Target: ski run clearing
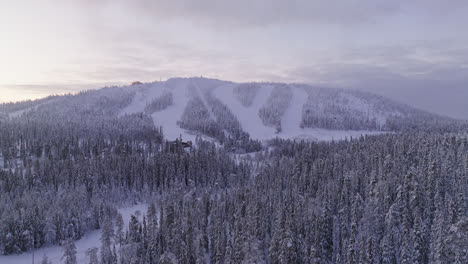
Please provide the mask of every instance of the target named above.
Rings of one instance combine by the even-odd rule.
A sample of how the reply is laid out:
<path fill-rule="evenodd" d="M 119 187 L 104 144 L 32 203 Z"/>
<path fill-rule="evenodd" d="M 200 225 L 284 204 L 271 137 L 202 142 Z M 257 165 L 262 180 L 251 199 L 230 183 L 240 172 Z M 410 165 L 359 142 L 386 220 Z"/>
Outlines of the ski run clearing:
<path fill-rule="evenodd" d="M 259 111 L 267 102 L 269 96 L 274 88 L 274 84 L 261 84 L 258 92 L 253 99 L 253 103 L 247 107 L 241 104 L 234 94 L 234 89 L 238 84 L 227 82 L 219 82 L 211 91 L 212 95 L 226 105 L 239 121 L 243 130 L 249 134 L 251 138 L 263 141 L 275 138 L 322 141 L 337 140 L 364 135 L 382 133 L 377 131 L 355 130 L 334 130 L 315 128 L 301 128 L 303 106 L 307 103 L 308 93 L 301 87 L 290 86 L 292 91 L 292 99 L 281 119 L 281 125 L 282 129 L 280 133 L 276 133 L 275 128 L 264 125 L 259 115 Z M 178 78 L 165 82 L 158 82 L 129 87 L 129 89 L 136 89 L 136 94 L 131 103 L 118 115 L 132 114 L 143 112 L 145 108 L 151 101 L 160 96 L 165 92 L 170 92 L 173 96 L 173 103 L 163 110 L 152 113 L 151 116 L 156 126 L 163 128 L 165 139 L 172 140 L 182 137 L 182 139 L 194 141 L 197 135 L 206 139 L 210 139 L 198 132 L 180 128 L 178 124 L 192 96 L 199 96 L 214 119 L 213 114 L 203 95 L 204 87 L 212 84 L 206 84 L 208 80 L 196 78 Z"/>

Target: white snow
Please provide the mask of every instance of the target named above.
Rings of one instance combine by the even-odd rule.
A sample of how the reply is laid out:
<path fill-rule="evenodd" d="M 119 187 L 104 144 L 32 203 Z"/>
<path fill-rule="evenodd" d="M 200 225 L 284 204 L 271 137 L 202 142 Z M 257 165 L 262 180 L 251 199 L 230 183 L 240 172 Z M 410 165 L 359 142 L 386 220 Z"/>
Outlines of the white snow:
<path fill-rule="evenodd" d="M 248 107 L 243 106 L 236 98 L 234 91 L 235 85 L 230 84 L 218 87 L 213 91 L 213 95 L 216 97 L 228 107 L 238 119 L 244 131 L 250 134 L 251 138 L 262 140 L 272 138 L 275 134 L 275 128 L 265 126 L 258 114 L 261 107 L 264 105 L 273 89 L 273 87 L 269 85 L 262 85 L 254 99 L 252 105 Z"/>
<path fill-rule="evenodd" d="M 86 233 L 80 240 L 74 242 L 77 249 L 77 263 L 87 263 L 88 259 L 85 252 L 90 248 L 96 247 L 99 248 L 100 244 L 101 231 L 98 230 Z M 53 264 L 63 263 L 61 259 L 63 255 L 63 250 L 61 246 L 56 245 L 56 246 L 45 247 L 34 251 L 34 256 L 35 260 L 34 263 L 40 263 L 45 254 Z M 17 264 L 32 263 L 32 258 L 33 254 L 32 251 L 17 255 L 10 255 L 6 256 L 0 255 L 0 264 Z M 149 205 L 142 203 L 136 205 L 119 209 L 119 211 L 122 215 L 124 221 L 125 227 L 127 226 L 131 216 L 133 214 L 138 210 L 144 215 Z"/>
<path fill-rule="evenodd" d="M 27 112 L 35 110 L 39 107 L 43 105 L 49 104 L 50 103 L 54 101 L 55 101 L 55 99 L 51 99 L 45 102 L 39 103 L 33 106 L 20 110 L 7 114 L 10 118 L 13 118 L 18 117 L 22 115 Z"/>
<path fill-rule="evenodd" d="M 239 120 L 243 129 L 250 134 L 252 139 L 265 140 L 276 138 L 322 141 L 338 140 L 353 137 L 358 137 L 362 135 L 377 134 L 381 132 L 371 131 L 353 131 L 331 130 L 315 128 L 306 128 L 302 129 L 300 126 L 302 118 L 302 109 L 307 100 L 308 96 L 307 92 L 300 87 L 291 86 L 293 95 L 289 106 L 282 118 L 281 123 L 282 131 L 279 133 L 275 133 L 275 129 L 264 125 L 258 114 L 259 110 L 265 103 L 273 89 L 272 85 L 262 85 L 254 100 L 252 106 L 248 107 L 243 106 L 235 97 L 233 90 L 236 85 L 228 84 L 214 89 L 214 95 L 226 105 Z"/>
<path fill-rule="evenodd" d="M 352 130 L 332 130 L 317 128 L 307 128 L 303 129 L 303 133 L 296 136 L 291 139 L 302 140 L 325 141 L 339 140 L 348 139 L 352 137 L 355 138 L 366 135 L 374 135 L 388 133 L 386 132 L 375 131 L 359 130 L 360 131 Z"/>
<path fill-rule="evenodd" d="M 135 86 L 136 93 L 132 101 L 128 106 L 123 109 L 119 115 L 120 116 L 127 114 L 133 114 L 137 113 L 144 112 L 145 107 L 153 100 L 157 98 L 162 95 L 163 91 L 165 91 L 164 83 L 154 82 L 156 83 L 142 84 Z M 129 87 L 130 90 L 133 87 Z"/>
<path fill-rule="evenodd" d="M 282 132 L 276 133 L 275 128 L 264 125 L 258 113 L 260 109 L 267 101 L 274 87 L 272 84 L 262 84 L 251 105 L 247 108 L 239 102 L 234 93 L 234 89 L 237 84 L 229 83 L 215 87 L 212 91 L 213 95 L 228 107 L 238 119 L 243 130 L 250 134 L 251 138 L 263 141 L 278 137 L 282 138 L 326 141 L 343 139 L 347 137 L 356 137 L 367 134 L 377 134 L 381 132 L 369 131 L 347 131 L 312 128 L 300 128 L 303 106 L 307 103 L 308 94 L 302 87 L 291 85 L 292 95 L 291 101 L 281 120 Z M 198 95 L 209 110 L 211 118 L 215 118 L 204 97 L 203 89 L 213 85 L 200 79 L 181 79 L 173 79 L 169 86 L 167 82 L 160 82 L 138 85 L 133 101 L 119 115 L 143 112 L 147 104 L 167 91 L 173 93 L 173 104 L 162 111 L 156 112 L 151 115 L 156 126 L 162 126 L 165 138 L 170 141 L 182 136 L 183 140 L 190 140 L 194 142 L 197 135 L 208 140 L 214 140 L 195 132 L 180 128 L 178 124 L 191 97 Z M 371 105 L 365 101 L 350 94 L 340 95 L 351 110 L 367 113 L 372 117 L 376 117 L 379 123 L 384 123 L 387 116 L 378 113 L 373 113 Z"/>
<path fill-rule="evenodd" d="M 181 79 L 177 80 L 176 84 L 171 91 L 173 94 L 173 104 L 165 109 L 161 111 L 153 113 L 152 116 L 154 122 L 156 126 L 162 126 L 165 139 L 170 140 L 174 140 L 178 138 L 182 135 L 183 140 L 188 140 L 195 141 L 196 135 L 193 134 L 179 127 L 177 123 L 180 119 L 187 105 L 190 98 L 188 89 L 189 85 L 189 79 Z"/>
<path fill-rule="evenodd" d="M 362 113 L 368 115 L 370 119 L 375 118 L 378 124 L 382 126 L 386 123 L 388 117 L 393 116 L 399 116 L 403 115 L 399 112 L 385 112 L 377 111 L 375 106 L 366 101 L 351 94 L 344 93 L 340 96 L 347 102 L 347 105 L 351 111 L 352 110 L 357 111 Z"/>
<path fill-rule="evenodd" d="M 196 89 L 195 93 L 197 94 L 205 106 L 208 111 L 209 115 L 210 115 L 210 119 L 215 120 L 215 116 L 211 108 L 207 102 L 205 98 L 204 94 L 201 89 L 197 82 L 193 82 L 193 84 Z"/>
<path fill-rule="evenodd" d="M 307 101 L 308 95 L 306 91 L 300 87 L 291 87 L 292 89 L 293 95 L 290 106 L 286 111 L 281 121 L 282 129 L 281 133 L 275 135 L 280 138 L 286 138 L 302 140 L 302 139 L 307 140 L 324 141 L 339 140 L 352 137 L 358 137 L 362 135 L 377 134 L 381 133 L 376 131 L 333 130 L 314 128 L 306 128 L 302 129 L 300 126 L 302 119 L 302 110 L 304 105 Z"/>
<path fill-rule="evenodd" d="M 145 107 L 153 100 L 159 97 L 165 92 L 172 92 L 173 96 L 173 104 L 169 106 L 165 109 L 151 114 L 154 123 L 157 127 L 162 126 L 165 139 L 172 141 L 182 136 L 183 141 L 190 140 L 194 143 L 197 134 L 206 140 L 212 140 L 212 139 L 194 132 L 180 128 L 177 123 L 181 118 L 188 103 L 191 97 L 191 93 L 196 93 L 193 95 L 198 95 L 204 102 L 204 99 L 201 93 L 201 89 L 196 82 L 190 79 L 185 79 L 181 78 L 172 80 L 170 87 L 167 82 L 158 82 L 147 84 L 141 84 L 134 88 L 136 92 L 135 96 L 130 104 L 119 113 L 119 116 L 144 112 Z M 189 88 L 197 88 L 194 90 L 189 91 Z M 129 89 L 133 89 L 130 85 Z"/>
<path fill-rule="evenodd" d="M 36 106 L 27 108 L 17 111 L 13 112 L 7 115 L 12 118 L 13 118 L 21 116 L 22 114 L 27 112 L 36 108 Z"/>
<path fill-rule="evenodd" d="M 278 137 L 286 138 L 288 137 L 293 138 L 298 136 L 304 133 L 304 130 L 300 128 L 300 126 L 302 119 L 302 111 L 303 107 L 307 100 L 308 96 L 307 92 L 301 88 L 291 87 L 292 93 L 292 98 L 290 104 L 288 108 L 284 114 L 281 121 L 281 125 L 282 131 L 278 135 Z"/>

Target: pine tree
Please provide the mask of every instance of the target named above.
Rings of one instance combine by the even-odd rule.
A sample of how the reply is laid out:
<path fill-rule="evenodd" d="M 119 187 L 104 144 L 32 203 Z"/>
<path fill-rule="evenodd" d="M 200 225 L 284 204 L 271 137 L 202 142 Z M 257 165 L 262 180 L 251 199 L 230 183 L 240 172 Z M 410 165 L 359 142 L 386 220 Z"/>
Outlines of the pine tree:
<path fill-rule="evenodd" d="M 64 264 L 77 264 L 77 262 L 76 253 L 77 253 L 75 244 L 73 240 L 72 239 L 68 239 L 68 240 L 64 242 L 63 249 L 63 255 L 62 260 L 64 260 Z"/>
<path fill-rule="evenodd" d="M 45 255 L 44 255 L 41 261 L 41 264 L 50 264 L 53 262 L 49 261 L 49 260 L 47 256 Z"/>
<path fill-rule="evenodd" d="M 117 242 L 120 247 L 122 245 L 124 238 L 124 224 L 122 215 L 119 213 L 118 212 L 116 219 L 116 226 L 117 228 L 115 236 L 116 240 L 116 244 Z"/>
<path fill-rule="evenodd" d="M 161 264 L 178 264 L 178 262 L 175 255 L 173 253 L 169 252 L 165 252 L 160 258 L 158 263 Z"/>
<path fill-rule="evenodd" d="M 413 244 L 413 248 L 412 263 L 424 263 L 425 261 L 425 257 L 426 251 L 423 230 L 423 225 L 422 221 L 420 217 L 417 217 L 414 222 L 414 225 L 411 233 Z"/>
<path fill-rule="evenodd" d="M 137 243 L 141 242 L 140 225 L 140 224 L 137 217 L 134 215 L 132 215 L 130 219 L 128 230 L 128 243 Z"/>
<path fill-rule="evenodd" d="M 89 258 L 89 264 L 99 264 L 98 255 L 98 248 L 94 247 L 89 249 L 86 251 L 86 254 Z"/>
<path fill-rule="evenodd" d="M 101 264 L 113 264 L 112 247 L 112 241 L 114 237 L 114 232 L 112 220 L 108 214 L 106 214 L 104 218 L 101 235 L 101 248 L 100 252 L 101 256 Z"/>
<path fill-rule="evenodd" d="M 430 257 L 430 262 L 439 264 L 444 263 L 448 263 L 446 253 L 447 253 L 446 249 L 445 238 L 445 229 L 446 225 L 444 213 L 441 203 L 440 199 L 442 198 L 437 194 L 435 199 L 436 199 L 438 206 L 435 215 L 434 222 L 432 226 L 431 234 Z"/>

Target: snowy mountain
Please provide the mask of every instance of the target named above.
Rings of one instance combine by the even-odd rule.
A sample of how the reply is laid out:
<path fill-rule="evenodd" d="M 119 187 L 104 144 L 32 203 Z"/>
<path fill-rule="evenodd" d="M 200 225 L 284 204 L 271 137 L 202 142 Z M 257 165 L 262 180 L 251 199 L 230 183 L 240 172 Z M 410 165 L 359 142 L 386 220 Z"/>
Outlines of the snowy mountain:
<path fill-rule="evenodd" d="M 468 152 L 467 123 L 427 113 L 375 95 L 353 91 L 321 88 L 298 84 L 252 83 L 241 84 L 201 78 L 177 79 L 161 82 L 106 88 L 31 101 L 0 105 L 0 263 L 29 263 L 42 257 L 41 263 L 75 263 L 99 263 L 134 263 L 338 263 L 441 263 L 467 263 L 466 244 L 468 220 L 466 205 L 467 198 Z M 207 140 L 195 140 L 195 148 L 183 148 L 183 144 L 169 142 L 182 135 L 184 141 L 200 136 Z M 365 133 L 384 133 L 341 141 L 325 141 Z M 316 139 L 324 142 L 289 139 Z"/>
<path fill-rule="evenodd" d="M 94 123 L 104 123 L 117 117 L 135 125 L 152 125 L 147 122 L 150 118 L 156 127 L 162 127 L 165 139 L 173 140 L 181 136 L 185 140 L 194 140 L 197 135 L 222 143 L 231 142 L 227 145 L 251 145 L 253 140 L 263 140 L 275 138 L 294 138 L 318 140 L 328 140 L 354 136 L 406 129 L 418 123 L 439 122 L 448 119 L 424 112 L 373 94 L 351 90 L 324 88 L 300 84 L 264 83 L 239 83 L 203 78 L 175 78 L 162 82 L 157 82 L 118 87 L 109 87 L 98 90 L 83 92 L 76 95 L 56 96 L 34 101 L 11 104 L 5 104 L 0 108 L 11 118 L 27 115 L 33 116 L 38 114 L 50 116 L 54 121 L 61 120 L 68 123 L 72 118 L 83 127 L 82 120 L 90 126 Z"/>

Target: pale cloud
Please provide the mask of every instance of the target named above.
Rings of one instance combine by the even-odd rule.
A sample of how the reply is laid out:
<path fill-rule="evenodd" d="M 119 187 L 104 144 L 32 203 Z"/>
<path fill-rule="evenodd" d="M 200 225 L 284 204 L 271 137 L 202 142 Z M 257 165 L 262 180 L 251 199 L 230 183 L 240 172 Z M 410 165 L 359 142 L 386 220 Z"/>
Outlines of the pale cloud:
<path fill-rule="evenodd" d="M 454 0 L 447 2 L 436 0 L 414 0 L 410 1 L 400 0 L 389 1 L 385 0 L 349 0 L 345 1 L 339 0 L 292 0 L 288 1 L 280 0 L 239 0 L 235 1 L 219 0 L 135 0 L 131 1 L 121 0 L 110 1 L 106 0 L 97 1 L 79 0 L 74 2 L 96 10 L 103 10 L 108 9 L 115 10 L 115 6 L 119 5 L 129 12 L 135 11 L 151 16 L 154 20 L 167 19 L 176 19 L 181 18 L 196 22 L 206 23 L 212 26 L 219 27 L 223 25 L 236 26 L 262 26 L 285 23 L 336 23 L 348 26 L 351 24 L 372 23 L 400 13 L 412 12 L 419 15 L 436 18 L 452 16 L 456 13 L 461 15 L 468 7 L 467 1 L 461 0 Z"/>

